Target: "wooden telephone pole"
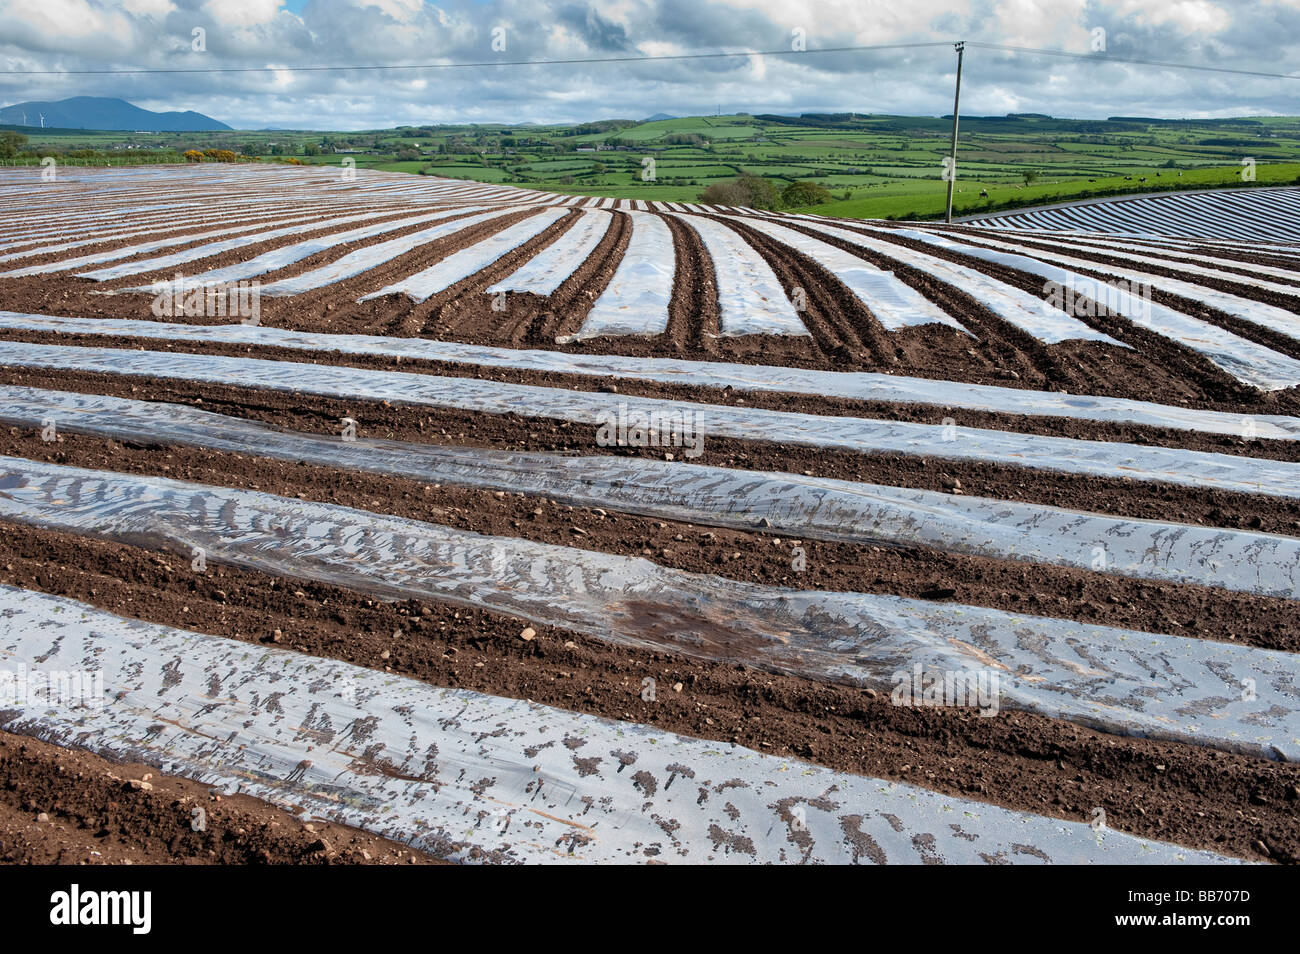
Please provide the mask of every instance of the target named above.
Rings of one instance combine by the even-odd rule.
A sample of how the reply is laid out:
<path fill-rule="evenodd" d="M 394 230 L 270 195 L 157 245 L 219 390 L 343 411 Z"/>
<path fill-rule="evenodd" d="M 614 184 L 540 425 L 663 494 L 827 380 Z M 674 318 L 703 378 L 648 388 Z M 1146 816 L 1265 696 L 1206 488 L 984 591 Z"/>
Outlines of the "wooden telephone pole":
<path fill-rule="evenodd" d="M 957 167 L 958 121 L 963 54 L 964 54 L 964 41 L 954 43 L 954 47 L 957 54 L 956 86 L 952 124 L 952 135 L 950 163 L 948 173 L 946 213 L 946 223 L 951 224 L 953 193 Z"/>

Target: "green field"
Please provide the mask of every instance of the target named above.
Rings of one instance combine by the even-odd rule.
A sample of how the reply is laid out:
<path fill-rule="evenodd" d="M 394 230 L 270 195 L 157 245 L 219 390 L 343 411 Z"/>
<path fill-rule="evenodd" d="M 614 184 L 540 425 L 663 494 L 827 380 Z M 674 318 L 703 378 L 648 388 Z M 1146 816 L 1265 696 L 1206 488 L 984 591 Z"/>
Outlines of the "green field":
<path fill-rule="evenodd" d="M 796 209 L 846 217 L 926 218 L 943 214 L 946 185 L 940 174 L 950 146 L 950 121 L 942 118 L 844 114 L 791 117 L 738 114 L 646 122 L 608 121 L 562 126 L 426 126 L 351 133 L 279 131 L 148 134 L 25 129 L 28 155 L 0 159 L 0 163 L 37 162 L 42 154 L 71 154 L 70 163 L 115 164 L 173 158 L 186 149 L 226 148 L 259 160 L 338 165 L 349 154 L 359 167 L 476 180 L 572 194 L 681 201 L 696 201 L 704 188 L 748 173 L 768 179 L 779 189 L 798 179 L 817 183 L 831 192 L 832 202 Z M 1252 117 L 1218 120 L 1067 120 L 1027 114 L 1002 117 L 969 117 L 962 120 L 953 214 L 960 215 L 1095 196 L 1177 189 L 1300 182 L 1300 117 Z M 1255 182 L 1242 181 L 1242 159 L 1255 160 Z"/>

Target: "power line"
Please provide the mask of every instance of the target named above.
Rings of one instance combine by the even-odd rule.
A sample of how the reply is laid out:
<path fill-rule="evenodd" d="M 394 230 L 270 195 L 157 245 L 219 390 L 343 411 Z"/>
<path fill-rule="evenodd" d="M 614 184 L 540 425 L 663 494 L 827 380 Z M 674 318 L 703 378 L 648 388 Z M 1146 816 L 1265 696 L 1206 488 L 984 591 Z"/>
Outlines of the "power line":
<path fill-rule="evenodd" d="M 813 54 L 862 52 L 950 46 L 948 41 L 821 48 L 802 50 L 733 51 L 685 54 L 671 54 L 541 60 L 498 60 L 471 62 L 395 65 L 244 67 L 184 68 L 144 68 L 77 70 L 7 70 L 10 74 L 27 75 L 152 74 L 201 73 L 249 73 L 403 70 L 459 69 L 466 68 L 568 65 L 711 59 L 758 56 L 795 56 Z"/>
<path fill-rule="evenodd" d="M 400 70 L 438 70 L 504 67 L 575 65 L 701 60 L 741 57 L 798 56 L 818 54 L 851 53 L 945 47 L 952 46 L 953 41 L 931 41 L 911 43 L 848 46 L 808 49 L 750 50 L 697 53 L 524 60 L 496 60 L 446 63 L 243 67 L 90 69 L 82 70 L 4 70 L 8 75 L 113 75 L 158 74 L 290 73 Z M 1119 63 L 1196 71 L 1296 80 L 1300 75 L 1113 56 L 1101 53 L 1079 53 L 1062 50 L 1026 47 L 967 40 L 968 47 L 1033 55 L 1046 55 L 1103 63 Z"/>
<path fill-rule="evenodd" d="M 1061 50 L 1043 49 L 973 41 L 968 41 L 968 46 L 986 49 L 1022 53 L 1048 55 L 1100 62 L 1111 62 L 1220 73 L 1287 79 L 1300 79 L 1300 75 L 1217 67 L 1202 65 L 1119 57 L 1097 53 L 1080 53 Z"/>

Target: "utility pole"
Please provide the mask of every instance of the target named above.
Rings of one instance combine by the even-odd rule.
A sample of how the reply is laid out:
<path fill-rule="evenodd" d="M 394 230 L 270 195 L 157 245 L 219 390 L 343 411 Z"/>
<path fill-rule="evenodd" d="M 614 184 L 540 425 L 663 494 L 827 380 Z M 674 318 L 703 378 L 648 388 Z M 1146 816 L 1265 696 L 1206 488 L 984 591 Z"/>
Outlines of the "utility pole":
<path fill-rule="evenodd" d="M 952 220 L 952 210 L 953 192 L 957 167 L 958 123 L 961 78 L 964 49 L 964 41 L 960 41 L 953 44 L 957 55 L 957 62 L 956 85 L 953 111 L 951 153 L 947 188 L 946 223 L 951 224 Z"/>

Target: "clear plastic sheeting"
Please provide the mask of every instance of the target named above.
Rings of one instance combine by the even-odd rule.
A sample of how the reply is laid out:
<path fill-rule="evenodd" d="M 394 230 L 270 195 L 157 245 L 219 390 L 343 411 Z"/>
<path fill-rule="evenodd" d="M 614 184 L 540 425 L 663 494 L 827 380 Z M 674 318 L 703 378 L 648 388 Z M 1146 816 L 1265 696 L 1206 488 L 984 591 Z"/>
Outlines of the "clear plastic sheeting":
<path fill-rule="evenodd" d="M 718 221 L 703 216 L 676 214 L 677 218 L 686 223 L 700 236 L 713 262 L 720 317 L 720 333 L 724 336 L 759 334 L 806 336 L 810 334 L 786 294 L 777 277 L 763 257 L 734 231 Z"/>
<path fill-rule="evenodd" d="M 594 376 L 626 378 L 703 387 L 732 388 L 743 391 L 785 392 L 872 401 L 914 403 L 992 412 L 1135 424 L 1241 437 L 1251 434 L 1261 439 L 1300 440 L 1300 418 L 1277 415 L 1242 415 L 1112 397 L 1038 391 L 868 372 L 841 372 L 718 362 L 504 348 L 425 339 L 349 334 L 322 334 L 261 326 L 234 325 L 203 325 L 123 319 L 86 319 L 0 311 L 0 328 L 162 339 L 182 344 L 185 340 L 267 345 L 311 352 L 376 355 Z"/>
<path fill-rule="evenodd" d="M 382 217 L 390 213 L 383 210 L 374 210 L 365 213 L 327 219 L 318 219 L 304 224 L 219 240 L 188 248 L 169 254 L 148 259 L 141 259 L 90 271 L 79 272 L 77 277 L 103 281 L 161 270 L 219 255 L 225 252 L 282 238 Z M 148 251 L 159 243 L 149 243 L 145 245 L 87 256 L 59 264 L 62 269 L 83 267 L 91 261 L 110 261 Z M 199 238 L 195 237 L 173 240 L 166 244 L 170 246 L 185 244 Z"/>
<path fill-rule="evenodd" d="M 617 644 L 690 655 L 810 678 L 892 690 L 912 672 L 950 674 L 968 688 L 977 681 L 980 710 L 1020 709 L 1107 730 L 1292 760 L 1300 757 L 1300 656 L 1262 649 L 884 595 L 787 590 L 669 569 L 642 559 L 472 532 L 333 505 L 246 491 L 0 457 L 0 518 L 41 527 L 170 549 L 279 575 L 327 582 L 391 599 L 432 599 L 489 609 L 573 630 Z"/>
<path fill-rule="evenodd" d="M 288 266 L 319 253 L 393 231 L 471 211 L 477 208 L 459 207 L 400 219 L 391 219 L 376 225 L 335 233 L 276 248 L 249 259 L 198 274 L 187 279 L 191 284 L 202 285 L 220 284 L 250 279 Z M 165 267 L 156 260 L 148 270 Z M 142 291 L 148 288 L 131 288 L 124 291 Z"/>
<path fill-rule="evenodd" d="M 1124 242 L 1108 236 L 1104 237 L 1087 233 L 1054 233 L 1017 230 L 1014 237 L 1019 241 L 1033 240 L 1050 244 L 1063 237 L 1069 238 L 1077 247 L 1090 249 L 1127 250 L 1156 253 L 1177 261 L 1192 261 L 1229 267 L 1246 268 L 1253 272 L 1281 278 L 1300 279 L 1295 269 L 1264 266 L 1254 262 L 1247 263 L 1217 256 L 1194 254 L 1195 250 L 1207 250 L 1219 252 L 1243 252 L 1248 250 L 1239 243 L 1218 242 L 1207 240 L 1193 242 L 1170 239 Z M 1251 243 L 1250 251 L 1257 251 L 1272 258 L 1291 259 L 1300 258 L 1300 246 L 1282 247 Z M 958 234 L 967 239 L 980 239 L 983 233 L 963 228 Z M 1007 232 L 998 232 L 1005 237 Z"/>
<path fill-rule="evenodd" d="M 512 274 L 488 288 L 486 293 L 493 294 L 499 291 L 529 293 L 541 296 L 550 296 L 581 266 L 596 249 L 607 232 L 612 218 L 611 213 L 601 210 L 583 210 L 577 223 Z"/>
<path fill-rule="evenodd" d="M 1247 286 L 1291 296 L 1300 296 L 1300 287 L 1290 283 L 1300 279 L 1300 272 L 1260 264 L 1220 259 L 1209 256 L 1179 253 L 1165 248 L 1145 246 L 1112 240 L 1103 245 L 1055 237 L 1051 243 L 1057 249 L 1097 254 L 1112 254 L 1117 251 L 1125 252 L 1122 258 L 1127 261 L 1177 270 L 1183 273 Z M 1023 247 L 1023 238 L 1017 236 L 1016 245 L 1022 248 L 1024 254 L 1034 255 L 1039 249 Z M 1280 283 L 1257 277 L 1262 275 L 1270 275 L 1286 280 Z M 951 237 L 972 238 L 964 233 L 946 232 Z M 1229 270 L 1233 267 L 1250 270 L 1251 275 Z M 1293 321 L 1300 321 L 1292 311 Z M 1164 277 L 1152 275 L 1153 280 Z M 1300 299 L 1293 304 L 1300 307 Z M 1159 255 L 1145 254 L 1158 251 Z"/>
<path fill-rule="evenodd" d="M 430 242 L 436 241 L 475 225 L 507 214 L 514 209 L 494 209 L 405 235 L 385 242 L 367 245 L 321 267 L 284 279 L 270 283 L 262 288 L 262 294 L 273 296 L 291 296 L 351 278 Z M 468 212 L 474 209 L 460 209 L 459 212 Z"/>
<path fill-rule="evenodd" d="M 1134 285 L 1149 286 L 1210 307 L 1293 338 L 1300 338 L 1300 316 L 1294 311 L 1196 283 L 1149 272 L 1119 267 L 1092 259 L 1075 257 L 1037 249 L 1024 249 L 1020 244 L 990 239 L 979 239 L 987 245 L 1003 248 L 1048 261 L 1098 272 Z M 1252 285 L 1248 277 L 1130 254 L 1124 256 L 1129 261 L 1147 262 L 1169 268 L 1176 268 L 1188 274 L 1210 273 L 1215 279 Z M 1293 296 L 1300 295 L 1300 288 L 1257 282 L 1252 284 L 1274 291 L 1285 288 L 1283 293 Z M 1082 248 L 1061 241 L 1061 248 L 1097 253 L 1093 248 Z M 924 232 L 928 241 L 935 242 L 937 237 Z M 1300 299 L 1296 299 L 1292 304 L 1300 308 Z M 970 255 L 982 250 L 972 249 Z M 982 258 L 992 254 L 985 251 Z M 1293 383 L 1300 383 L 1300 379 L 1293 379 Z M 1082 279 L 1095 283 L 1095 279 Z"/>
<path fill-rule="evenodd" d="M 190 228 L 205 227 L 222 220 L 226 223 L 222 227 L 201 233 L 170 237 L 140 245 L 123 247 L 112 253 L 112 257 L 127 257 L 167 247 L 254 231 L 271 225 L 280 226 L 316 219 L 328 223 L 325 212 L 318 208 L 297 210 L 306 213 L 289 218 L 279 215 L 265 217 L 265 213 L 250 213 L 245 210 L 222 209 L 216 214 L 207 214 L 200 218 L 187 218 L 178 221 L 172 216 L 160 221 L 151 222 L 147 228 L 138 228 L 122 231 L 119 224 L 116 230 L 88 233 L 80 229 L 74 232 L 65 226 L 52 235 L 42 235 L 0 244 L 0 249 L 29 246 L 21 251 L 0 255 L 0 263 L 36 256 L 45 256 L 91 245 Z M 246 219 L 250 214 L 259 217 L 260 221 L 237 226 L 229 225 L 229 217 L 236 214 Z M 66 238 L 70 234 L 81 236 L 73 241 Z M 45 271 L 65 270 L 59 262 L 59 268 Z M 8 231 L 7 236 L 11 237 L 16 233 Z M 110 260 L 95 256 L 101 261 Z"/>
<path fill-rule="evenodd" d="M 1300 230 L 1291 204 L 1300 194 L 1295 188 L 1253 188 L 1249 189 L 1199 191 L 1122 198 L 1011 212 L 968 220 L 968 224 L 1001 229 L 1019 229 L 1027 226 L 1055 230 L 1076 230 L 1083 228 L 1099 233 L 1167 235 L 1221 239 L 1227 234 L 1252 243 L 1300 242 Z"/>
<path fill-rule="evenodd" d="M 229 238 L 169 255 L 121 266 L 125 274 L 134 274 L 180 262 L 187 262 L 246 244 L 251 240 L 263 241 L 286 235 L 328 227 L 341 222 L 356 221 L 381 216 L 382 210 L 340 218 L 316 218 L 303 225 L 277 228 L 259 235 Z M 228 235 L 244 230 L 228 228 L 217 232 L 176 236 L 135 245 L 106 250 L 44 264 L 24 267 L 1 273 L 0 278 L 12 278 L 73 270 L 180 245 L 185 245 L 214 234 Z M 85 273 L 79 276 L 102 280 L 116 276 L 105 269 Z M 147 267 L 136 269 L 138 263 Z"/>
<path fill-rule="evenodd" d="M 577 333 L 556 341 L 562 343 L 605 335 L 656 336 L 666 331 L 675 270 L 675 252 L 672 234 L 664 219 L 654 214 L 629 210 L 623 213 L 631 218 L 632 233 L 624 254 L 609 284 L 596 300 Z"/>
<path fill-rule="evenodd" d="M 520 222 L 468 247 L 455 252 L 433 266 L 403 279 L 361 299 L 363 301 L 388 295 L 404 294 L 416 302 L 422 302 L 487 267 L 544 231 L 568 214 L 566 210 L 557 208 L 546 208 Z M 460 230 L 478 222 L 505 213 L 497 212 L 451 223 Z M 518 211 L 509 209 L 504 212 Z"/>
<path fill-rule="evenodd" d="M 869 777 L 855 776 L 742 748 L 465 690 L 441 688 L 339 662 L 116 616 L 68 599 L 0 585 L 0 653 L 9 665 L 79 673 L 91 666 L 103 673 L 104 703 L 96 706 L 9 705 L 0 717 L 3 728 L 123 762 L 142 761 L 233 793 L 253 795 L 311 818 L 354 826 L 451 859 L 495 863 L 791 863 L 1110 864 L 1233 863 L 1237 860 L 1107 830 L 1095 833 L 1085 822 L 1049 819 Z"/>
<path fill-rule="evenodd" d="M 223 356 L 0 342 L 0 365 L 91 371 L 128 376 L 149 376 L 312 394 L 362 402 L 389 402 L 499 414 L 566 420 L 598 428 L 623 415 L 648 422 L 680 420 L 694 435 L 727 437 L 862 453 L 895 453 L 961 460 L 974 460 L 1076 474 L 1115 477 L 1283 497 L 1300 497 L 1300 463 L 1170 448 L 905 422 L 830 416 L 577 391 L 485 380 Z"/>
<path fill-rule="evenodd" d="M 901 328 L 939 323 L 970 334 L 959 322 L 889 271 L 883 270 L 837 247 L 790 228 L 762 219 L 747 219 L 745 224 L 816 262 L 841 282 L 866 306 L 885 329 L 893 332 Z"/>
<path fill-rule="evenodd" d="M 873 251 L 910 266 L 966 292 L 1000 318 L 1047 344 L 1053 344 L 1068 340 L 1090 340 L 1121 347 L 1128 347 L 1057 309 L 1044 309 L 1042 300 L 1021 290 L 998 281 L 976 270 L 885 241 L 868 237 L 858 232 L 825 225 L 804 219 L 804 224 L 820 232 Z"/>
<path fill-rule="evenodd" d="M 1220 587 L 1260 595 L 1300 600 L 1300 538 L 1106 516 L 1031 504 L 827 479 L 610 456 L 583 457 L 420 444 L 361 437 L 349 442 L 308 433 L 280 431 L 266 425 L 179 405 L 0 385 L 0 423 L 38 428 L 52 420 L 60 431 L 91 434 L 120 440 L 171 443 L 480 488 L 545 496 L 575 505 L 598 507 L 705 525 L 769 530 L 803 538 L 927 547 L 996 559 L 1013 559 L 1161 581 Z"/>
<path fill-rule="evenodd" d="M 1262 313 L 1270 307 L 1160 276 L 1110 267 L 1096 262 L 1034 250 L 1032 256 L 1015 252 L 1016 246 L 990 239 L 984 241 L 1013 251 L 997 252 L 917 231 L 903 234 L 964 254 L 1042 277 L 1089 298 L 1103 297 L 1102 304 L 1141 327 L 1161 335 L 1197 352 L 1241 381 L 1264 390 L 1278 390 L 1300 384 L 1300 361 L 1202 320 L 1157 303 L 1134 292 L 1147 284 L 1217 307 L 1287 334 L 1295 335 L 1300 317 L 1277 308 L 1273 310 L 1288 317 L 1282 327 Z M 1109 286 L 1099 279 L 1060 267 L 1064 264 L 1118 277 L 1129 287 Z M 1251 306 L 1244 311 L 1218 299 L 1230 298 L 1237 303 Z"/>

